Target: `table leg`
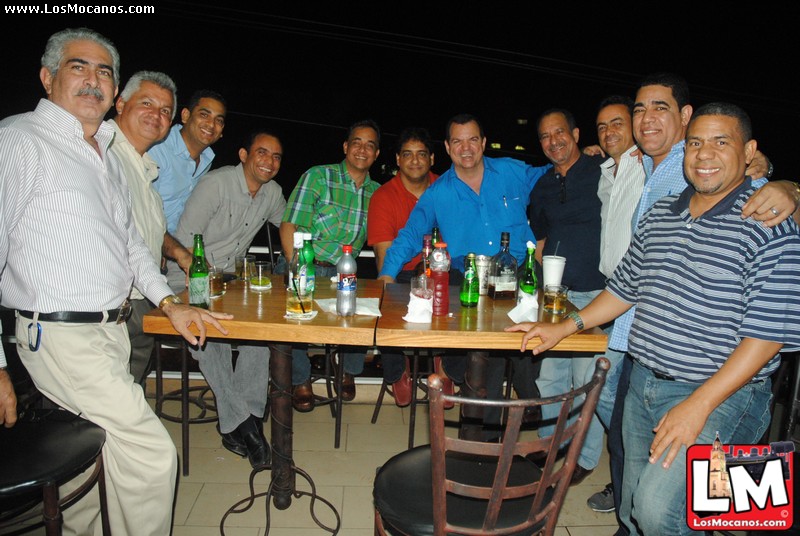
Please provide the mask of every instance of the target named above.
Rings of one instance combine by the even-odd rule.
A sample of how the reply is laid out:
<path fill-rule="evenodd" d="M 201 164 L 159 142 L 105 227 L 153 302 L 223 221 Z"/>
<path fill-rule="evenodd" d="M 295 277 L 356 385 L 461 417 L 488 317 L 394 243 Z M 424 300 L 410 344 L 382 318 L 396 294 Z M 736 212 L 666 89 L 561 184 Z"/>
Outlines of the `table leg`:
<path fill-rule="evenodd" d="M 489 358 L 488 352 L 469 351 L 467 355 L 468 362 L 464 382 L 461 389 L 462 396 L 474 398 L 487 398 L 486 380 Z M 461 424 L 459 438 L 477 441 L 482 440 L 483 422 L 483 408 L 476 406 L 462 407 Z"/>
<path fill-rule="evenodd" d="M 280 510 L 287 509 L 291 504 L 293 492 L 295 488 L 295 474 L 293 469 L 292 438 L 292 422 L 293 418 L 291 373 L 292 369 L 292 346 L 284 344 L 274 344 L 270 343 L 270 392 L 272 461 L 273 504 Z"/>

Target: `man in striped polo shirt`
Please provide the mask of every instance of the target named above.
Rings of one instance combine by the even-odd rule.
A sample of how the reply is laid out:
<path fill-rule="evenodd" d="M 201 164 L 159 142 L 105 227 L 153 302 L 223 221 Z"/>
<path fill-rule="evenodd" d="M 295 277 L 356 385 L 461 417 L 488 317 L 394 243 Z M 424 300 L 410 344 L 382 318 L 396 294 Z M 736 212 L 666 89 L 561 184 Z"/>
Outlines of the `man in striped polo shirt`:
<path fill-rule="evenodd" d="M 540 336 L 544 342 L 533 350 L 535 355 L 573 332 L 614 319 L 635 304 L 637 308 L 628 348 L 635 361 L 625 404 L 623 431 L 625 461 L 620 518 L 632 534 L 687 534 L 685 448 L 695 443 L 711 443 L 717 430 L 724 443 L 757 443 L 770 422 L 771 374 L 779 365 L 781 350 L 793 351 L 800 347 L 800 237 L 797 224 L 790 218 L 771 228 L 751 218 L 742 219 L 742 207 L 756 189 L 744 172 L 756 149 L 747 115 L 738 106 L 714 103 L 696 110 L 687 130 L 684 172 L 691 185 L 684 192 L 659 200 L 640 222 L 630 248 L 604 292 L 590 305 L 556 325 L 518 325 L 508 330 L 526 330 L 522 349 L 532 337 Z"/>

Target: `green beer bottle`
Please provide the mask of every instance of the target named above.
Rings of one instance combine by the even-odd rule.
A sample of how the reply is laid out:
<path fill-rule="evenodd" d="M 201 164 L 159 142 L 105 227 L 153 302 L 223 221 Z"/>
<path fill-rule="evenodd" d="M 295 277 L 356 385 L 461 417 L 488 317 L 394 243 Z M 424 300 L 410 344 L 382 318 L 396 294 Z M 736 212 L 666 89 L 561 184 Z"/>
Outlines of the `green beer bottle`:
<path fill-rule="evenodd" d="M 193 259 L 189 269 L 189 304 L 197 307 L 208 308 L 209 302 L 209 269 L 205 258 L 202 234 L 195 234 L 194 238 Z"/>
<path fill-rule="evenodd" d="M 460 301 L 462 306 L 467 308 L 476 307 L 479 299 L 479 280 L 477 274 L 476 261 L 476 257 L 474 253 L 468 253 L 465 259 L 465 264 L 464 277 L 460 292 Z"/>
<path fill-rule="evenodd" d="M 523 293 L 535 297 L 536 295 L 538 284 L 537 285 L 535 258 L 535 244 L 531 241 L 527 241 L 527 253 L 522 272 L 519 278 L 519 291 L 518 302 L 523 299 Z"/>

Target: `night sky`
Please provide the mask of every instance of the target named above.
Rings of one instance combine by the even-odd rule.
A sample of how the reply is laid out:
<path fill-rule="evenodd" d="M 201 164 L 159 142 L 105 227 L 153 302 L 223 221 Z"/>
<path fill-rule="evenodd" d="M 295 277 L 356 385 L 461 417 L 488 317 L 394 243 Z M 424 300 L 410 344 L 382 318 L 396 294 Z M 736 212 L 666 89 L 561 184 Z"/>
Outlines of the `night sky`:
<path fill-rule="evenodd" d="M 594 118 L 599 100 L 613 92 L 634 96 L 637 81 L 647 73 L 664 70 L 677 72 L 687 77 L 695 106 L 714 100 L 736 101 L 752 115 L 756 140 L 775 165 L 777 178 L 800 178 L 800 164 L 792 157 L 795 137 L 784 125 L 797 123 L 795 17 L 770 10 L 739 12 L 720 2 L 716 10 L 682 12 L 677 4 L 670 5 L 670 13 L 644 9 L 613 14 L 575 2 L 561 2 L 556 9 L 535 5 L 534 13 L 520 10 L 520 2 L 398 3 L 333 3 L 324 11 L 303 7 L 308 3 L 262 3 L 258 11 L 170 1 L 156 3 L 154 15 L 2 15 L 0 37 L 5 62 L 0 117 L 32 109 L 43 92 L 38 79 L 39 61 L 47 36 L 64 27 L 88 26 L 114 40 L 122 56 L 122 82 L 139 69 L 163 70 L 177 81 L 181 105 L 195 88 L 215 88 L 228 99 L 229 113 L 223 139 L 214 146 L 217 156 L 214 167 L 236 163 L 240 141 L 255 125 L 275 129 L 284 140 L 284 163 L 278 178 L 287 196 L 301 173 L 312 165 L 341 161 L 346 126 L 360 118 L 373 118 L 383 127 L 382 153 L 371 175 L 383 183 L 382 165 L 394 165 L 393 143 L 398 132 L 409 125 L 428 127 L 436 140 L 442 140 L 445 121 L 457 112 L 471 112 L 483 120 L 489 142 L 502 142 L 503 151 L 488 151 L 490 155 L 514 156 L 537 165 L 546 162 L 534 134 L 536 116 L 554 106 L 572 109 L 578 120 L 582 146 L 596 143 Z M 442 173 L 450 164 L 442 145 L 437 145 L 435 170 Z M 520 118 L 529 120 L 527 127 L 516 124 Z M 513 145 L 522 145 L 526 151 L 514 152 Z"/>

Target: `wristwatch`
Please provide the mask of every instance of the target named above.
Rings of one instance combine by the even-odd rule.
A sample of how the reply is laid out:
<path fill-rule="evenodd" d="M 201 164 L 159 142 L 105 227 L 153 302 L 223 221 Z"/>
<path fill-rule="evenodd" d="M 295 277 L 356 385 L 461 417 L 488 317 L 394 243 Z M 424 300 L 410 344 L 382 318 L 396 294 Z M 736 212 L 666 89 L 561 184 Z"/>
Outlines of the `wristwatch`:
<path fill-rule="evenodd" d="M 769 179 L 772 177 L 774 171 L 774 167 L 771 161 L 769 162 L 768 163 L 768 169 L 766 174 L 766 178 Z"/>
<path fill-rule="evenodd" d="M 183 303 L 178 296 L 173 294 L 174 295 L 169 295 L 164 298 L 159 302 L 158 307 L 159 309 L 163 309 L 166 304 L 181 304 Z"/>
<path fill-rule="evenodd" d="M 566 315 L 568 319 L 569 318 L 573 320 L 577 327 L 578 331 L 582 331 L 585 327 L 584 323 L 582 319 L 576 311 L 572 311 Z"/>

